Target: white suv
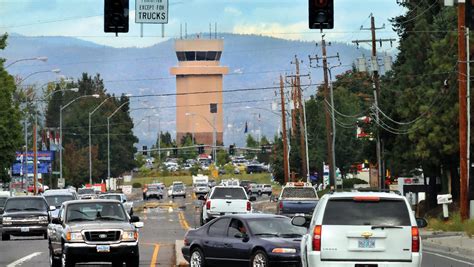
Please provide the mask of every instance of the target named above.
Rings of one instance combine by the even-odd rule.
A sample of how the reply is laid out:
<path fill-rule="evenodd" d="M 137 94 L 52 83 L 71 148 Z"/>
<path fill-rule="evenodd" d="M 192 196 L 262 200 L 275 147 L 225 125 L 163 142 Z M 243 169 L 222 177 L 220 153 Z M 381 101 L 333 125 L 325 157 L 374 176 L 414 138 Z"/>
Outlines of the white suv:
<path fill-rule="evenodd" d="M 418 230 L 428 224 L 425 219 L 415 219 L 408 202 L 405 197 L 393 193 L 375 192 L 345 192 L 328 194 L 321 198 L 314 212 L 309 228 L 308 234 L 304 236 L 301 242 L 301 252 L 302 266 L 323 266 L 327 267 L 336 266 L 411 266 L 421 266 L 422 258 L 422 245 Z M 299 226 L 304 225 L 306 221 L 304 217 L 296 216 L 293 220 L 293 224 Z"/>

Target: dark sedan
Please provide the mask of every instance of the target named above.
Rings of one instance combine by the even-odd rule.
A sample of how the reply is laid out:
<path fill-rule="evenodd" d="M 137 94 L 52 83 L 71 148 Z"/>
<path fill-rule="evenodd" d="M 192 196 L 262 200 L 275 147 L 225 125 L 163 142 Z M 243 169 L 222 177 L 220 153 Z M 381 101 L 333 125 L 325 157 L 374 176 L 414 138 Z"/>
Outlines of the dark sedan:
<path fill-rule="evenodd" d="M 233 215 L 223 216 L 212 221 L 197 229 L 188 231 L 185 236 L 182 252 L 185 259 L 189 262 L 191 267 L 216 266 L 223 266 L 228 265 L 262 267 L 273 266 L 301 266 L 300 255 L 300 243 L 302 235 L 306 233 L 306 228 L 296 227 L 292 225 L 290 219 L 283 216 L 267 214 L 241 214 L 239 215 Z"/>

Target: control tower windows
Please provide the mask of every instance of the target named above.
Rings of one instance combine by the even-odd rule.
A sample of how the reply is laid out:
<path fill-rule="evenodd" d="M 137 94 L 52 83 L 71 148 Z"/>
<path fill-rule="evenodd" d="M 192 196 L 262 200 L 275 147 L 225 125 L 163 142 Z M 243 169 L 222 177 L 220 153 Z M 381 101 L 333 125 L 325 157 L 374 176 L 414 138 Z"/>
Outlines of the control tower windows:
<path fill-rule="evenodd" d="M 178 60 L 181 61 L 219 61 L 222 53 L 221 51 L 186 51 L 184 52 L 176 52 Z"/>

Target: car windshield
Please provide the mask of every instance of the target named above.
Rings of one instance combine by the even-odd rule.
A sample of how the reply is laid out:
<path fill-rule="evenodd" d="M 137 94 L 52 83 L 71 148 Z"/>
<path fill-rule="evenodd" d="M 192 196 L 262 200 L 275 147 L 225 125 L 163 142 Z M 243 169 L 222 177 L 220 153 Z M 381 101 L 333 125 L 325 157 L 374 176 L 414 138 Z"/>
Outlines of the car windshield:
<path fill-rule="evenodd" d="M 251 231 L 253 235 L 260 236 L 275 236 L 292 238 L 296 237 L 300 237 L 306 233 L 306 228 L 302 227 L 298 227 L 291 224 L 291 219 L 284 217 L 273 217 L 269 218 L 262 218 L 248 219 L 247 222 Z"/>
<path fill-rule="evenodd" d="M 331 199 L 327 203 L 323 219 L 323 225 L 378 225 L 401 226 L 411 226 L 409 212 L 406 202 L 402 200 L 382 199 L 379 201 L 369 201 L 365 202 L 361 201 L 355 201 L 352 199 Z"/>
<path fill-rule="evenodd" d="M 160 188 L 157 186 L 148 186 L 148 190 L 153 191 L 158 191 Z"/>
<path fill-rule="evenodd" d="M 314 188 L 310 187 L 285 187 L 283 190 L 281 199 L 282 198 L 317 198 L 316 192 Z"/>
<path fill-rule="evenodd" d="M 244 191 L 243 188 L 216 188 L 213 193 L 211 197 L 213 199 L 247 199 Z"/>
<path fill-rule="evenodd" d="M 108 199 L 121 201 L 121 199 L 120 195 L 103 195 L 98 198 L 103 199 Z"/>
<path fill-rule="evenodd" d="M 22 211 L 46 211 L 48 210 L 47 203 L 41 198 L 10 198 L 6 203 L 5 208 L 5 212 Z"/>
<path fill-rule="evenodd" d="M 95 193 L 94 189 L 90 189 L 86 188 L 88 189 L 78 189 L 78 194 L 95 194 Z"/>
<path fill-rule="evenodd" d="M 206 187 L 209 185 L 205 183 L 200 183 L 195 185 L 197 186 L 195 187 Z"/>
<path fill-rule="evenodd" d="M 83 203 L 77 203 L 71 204 L 67 206 L 66 218 L 66 222 L 81 221 L 126 221 L 127 217 L 120 203 L 106 202 L 85 202 Z"/>
<path fill-rule="evenodd" d="M 74 199 L 72 195 L 52 195 L 48 196 L 45 196 L 45 198 L 49 206 L 51 206 L 60 207 L 64 201 L 65 202 Z"/>
<path fill-rule="evenodd" d="M 173 190 L 183 190 L 183 185 L 181 184 L 177 184 L 173 185 Z"/>

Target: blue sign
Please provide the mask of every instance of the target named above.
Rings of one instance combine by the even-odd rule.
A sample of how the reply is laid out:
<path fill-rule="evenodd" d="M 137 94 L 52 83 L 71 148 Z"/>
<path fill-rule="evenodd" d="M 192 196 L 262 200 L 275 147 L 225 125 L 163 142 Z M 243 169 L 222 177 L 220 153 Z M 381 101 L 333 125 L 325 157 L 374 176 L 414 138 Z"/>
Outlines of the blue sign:
<path fill-rule="evenodd" d="M 50 162 L 54 160 L 54 151 L 37 151 L 37 157 L 38 161 L 45 161 Z M 24 160 L 25 152 L 17 151 L 16 154 L 16 160 L 17 162 L 21 162 Z M 34 152 L 32 151 L 28 151 L 27 156 L 27 161 L 33 161 L 34 159 Z"/>
<path fill-rule="evenodd" d="M 51 173 L 51 163 L 39 163 L 37 167 L 37 173 L 48 174 L 46 173 Z M 25 171 L 24 165 L 22 169 L 22 164 L 20 163 L 15 163 L 14 165 L 13 163 L 12 172 L 14 174 L 24 174 L 24 169 Z M 28 164 L 28 173 L 30 174 L 34 173 L 34 168 L 33 164 Z"/>

